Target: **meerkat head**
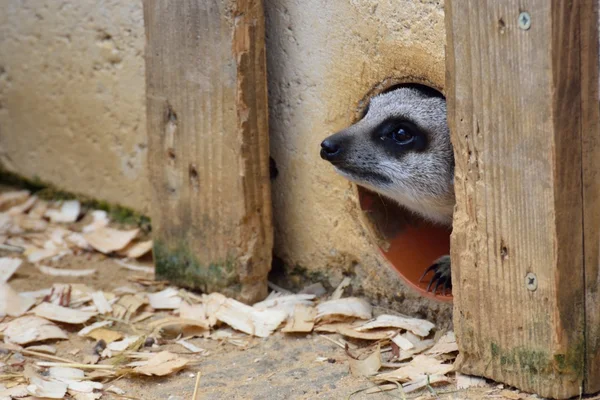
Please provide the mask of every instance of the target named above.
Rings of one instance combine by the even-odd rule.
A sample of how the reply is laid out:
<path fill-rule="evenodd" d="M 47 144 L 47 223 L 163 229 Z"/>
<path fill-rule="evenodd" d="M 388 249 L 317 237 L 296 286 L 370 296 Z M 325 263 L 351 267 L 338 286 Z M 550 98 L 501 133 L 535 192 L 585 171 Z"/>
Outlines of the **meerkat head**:
<path fill-rule="evenodd" d="M 326 138 L 321 144 L 321 157 L 331 163 L 339 174 L 356 183 L 394 200 L 406 208 L 432 221 L 451 224 L 454 205 L 454 160 L 446 115 L 446 102 L 442 95 L 433 90 L 414 85 L 402 86 L 372 98 L 364 115 L 357 123 Z"/>

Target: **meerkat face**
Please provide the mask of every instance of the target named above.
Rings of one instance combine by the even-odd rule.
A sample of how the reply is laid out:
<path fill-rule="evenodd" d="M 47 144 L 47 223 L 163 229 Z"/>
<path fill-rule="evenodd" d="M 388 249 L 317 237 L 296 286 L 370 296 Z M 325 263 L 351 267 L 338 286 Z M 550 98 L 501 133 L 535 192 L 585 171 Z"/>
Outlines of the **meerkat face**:
<path fill-rule="evenodd" d="M 440 94 L 410 86 L 398 88 L 372 98 L 363 118 L 355 124 L 326 138 L 321 144 L 321 157 L 333 164 L 337 172 L 348 179 L 394 200 L 409 209 L 433 221 L 445 223 L 451 223 L 454 204 L 454 157 L 447 124 L 445 100 Z"/>

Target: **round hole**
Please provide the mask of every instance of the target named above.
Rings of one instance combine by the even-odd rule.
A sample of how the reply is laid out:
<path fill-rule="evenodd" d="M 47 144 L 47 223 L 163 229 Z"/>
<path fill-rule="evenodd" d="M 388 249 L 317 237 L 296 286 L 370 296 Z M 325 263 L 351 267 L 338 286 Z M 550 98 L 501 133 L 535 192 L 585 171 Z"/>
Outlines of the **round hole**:
<path fill-rule="evenodd" d="M 359 200 L 361 208 L 368 221 L 368 228 L 375 236 L 379 249 L 391 266 L 408 285 L 425 297 L 445 302 L 452 302 L 452 294 L 443 295 L 440 290 L 435 294 L 426 291 L 431 275 L 431 271 L 420 283 L 419 280 L 427 268 L 439 257 L 450 254 L 450 240 L 451 228 L 433 224 L 410 212 L 391 200 L 360 186 L 357 186 Z M 418 86 L 421 90 L 425 90 L 435 96 L 444 96 L 439 90 L 426 86 L 421 82 L 409 82 L 393 79 L 389 79 L 376 87 L 360 102 L 356 115 L 357 120 L 363 117 L 368 106 L 368 99 L 378 94 L 392 90 L 402 86 Z"/>
<path fill-rule="evenodd" d="M 451 229 L 445 227 L 432 224 L 411 213 L 392 201 L 357 185 L 360 204 L 362 210 L 369 221 L 370 229 L 379 240 L 378 247 L 391 266 L 408 285 L 425 297 L 441 301 L 452 302 L 452 294 L 443 295 L 440 290 L 435 294 L 425 291 L 432 274 L 430 272 L 421 283 L 419 280 L 426 269 L 439 257 L 449 254 Z"/>

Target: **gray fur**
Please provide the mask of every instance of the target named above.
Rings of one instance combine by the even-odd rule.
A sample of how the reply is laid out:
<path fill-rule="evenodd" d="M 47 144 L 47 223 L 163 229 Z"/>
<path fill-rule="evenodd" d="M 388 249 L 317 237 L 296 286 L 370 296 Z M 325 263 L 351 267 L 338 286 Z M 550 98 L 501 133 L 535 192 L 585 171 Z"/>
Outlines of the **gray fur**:
<path fill-rule="evenodd" d="M 344 142 L 343 159 L 334 164 L 337 172 L 348 179 L 396 201 L 401 205 L 431 221 L 451 226 L 455 201 L 453 184 L 454 180 L 454 160 L 447 122 L 445 100 L 440 97 L 431 97 L 416 89 L 402 87 L 372 98 L 367 113 L 359 122 L 327 138 Z M 420 131 L 425 133 L 427 138 L 427 147 L 422 151 L 408 151 L 398 159 L 391 157 L 384 147 L 373 140 L 374 131 L 381 123 L 391 117 L 400 118 L 411 122 L 418 126 Z"/>

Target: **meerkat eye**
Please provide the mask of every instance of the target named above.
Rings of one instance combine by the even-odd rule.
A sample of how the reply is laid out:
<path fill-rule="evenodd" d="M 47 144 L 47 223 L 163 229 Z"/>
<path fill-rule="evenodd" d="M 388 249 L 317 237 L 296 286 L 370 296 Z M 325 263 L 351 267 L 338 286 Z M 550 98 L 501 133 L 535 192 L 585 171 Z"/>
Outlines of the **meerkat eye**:
<path fill-rule="evenodd" d="M 415 140 L 415 136 L 409 131 L 408 130 L 401 127 L 392 132 L 392 139 L 397 143 L 401 145 L 405 145 L 409 144 Z"/>

